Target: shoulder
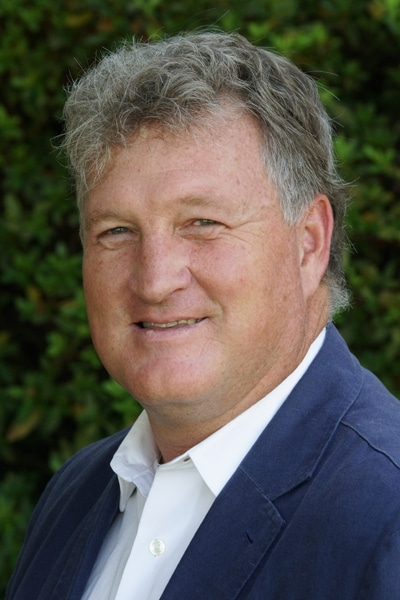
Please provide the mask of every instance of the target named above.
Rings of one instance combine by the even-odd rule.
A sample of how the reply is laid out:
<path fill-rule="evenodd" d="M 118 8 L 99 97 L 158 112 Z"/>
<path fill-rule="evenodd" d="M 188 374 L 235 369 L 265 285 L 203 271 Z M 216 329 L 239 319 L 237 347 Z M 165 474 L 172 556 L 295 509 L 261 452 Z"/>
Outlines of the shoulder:
<path fill-rule="evenodd" d="M 111 481 L 116 477 L 109 464 L 113 456 L 129 429 L 125 429 L 111 436 L 95 442 L 74 454 L 54 475 L 45 489 L 35 509 L 30 522 L 28 533 L 38 525 L 43 519 L 48 520 L 51 515 L 58 515 L 68 509 L 81 510 L 92 505 L 95 500 L 104 490 Z"/>
<path fill-rule="evenodd" d="M 367 531 L 370 542 L 374 539 L 379 549 L 379 540 L 390 539 L 393 532 L 400 530 L 400 401 L 392 395 L 374 374 L 358 365 L 354 371 L 357 382 L 354 388 L 356 392 L 347 409 L 339 420 L 328 445 L 325 460 L 321 461 L 320 467 L 327 481 L 331 483 L 338 503 L 337 510 L 343 507 L 343 523 L 351 516 L 352 530 L 360 535 L 355 538 L 360 540 Z M 334 395 L 331 402 L 338 401 Z"/>
<path fill-rule="evenodd" d="M 362 376 L 362 384 L 358 396 L 347 413 L 343 417 L 342 424 L 367 444 L 371 451 L 377 452 L 388 460 L 396 469 L 400 471 L 400 401 L 392 395 L 376 377 L 369 371 L 361 368 Z"/>
<path fill-rule="evenodd" d="M 353 443 L 353 448 L 358 450 L 359 463 L 358 467 L 361 473 L 367 464 L 370 469 L 375 462 L 377 469 L 390 472 L 396 479 L 400 477 L 400 401 L 392 395 L 379 379 L 370 371 L 362 367 L 357 359 L 350 352 L 343 339 L 332 326 L 327 334 L 326 355 L 322 355 L 325 371 L 325 376 L 329 383 L 325 388 L 325 400 L 331 414 L 337 404 L 342 402 L 343 411 L 338 423 L 337 435 L 343 444 L 344 454 L 346 449 L 345 438 L 348 443 Z"/>
<path fill-rule="evenodd" d="M 337 509 L 347 506 L 351 514 L 356 510 L 368 508 L 370 522 L 390 521 L 389 511 L 396 521 L 400 516 L 400 403 L 371 372 L 363 368 L 348 348 L 344 341 L 332 325 L 328 330 L 324 346 L 292 399 L 291 416 L 298 409 L 301 416 L 297 418 L 295 431 L 300 430 L 306 443 L 298 436 L 297 454 L 308 456 L 308 473 L 314 473 L 316 485 L 329 484 L 332 495 L 330 502 L 339 499 Z"/>
<path fill-rule="evenodd" d="M 319 358 L 315 363 L 315 369 L 312 381 L 313 385 L 318 388 L 323 398 L 327 411 L 331 416 L 337 405 L 341 403 L 342 415 L 339 420 L 342 425 L 350 430 L 368 445 L 372 451 L 382 453 L 398 467 L 400 466 L 400 401 L 390 393 L 380 380 L 370 371 L 362 367 L 356 357 L 352 355 L 343 339 L 334 326 L 328 326 L 326 341 Z"/>

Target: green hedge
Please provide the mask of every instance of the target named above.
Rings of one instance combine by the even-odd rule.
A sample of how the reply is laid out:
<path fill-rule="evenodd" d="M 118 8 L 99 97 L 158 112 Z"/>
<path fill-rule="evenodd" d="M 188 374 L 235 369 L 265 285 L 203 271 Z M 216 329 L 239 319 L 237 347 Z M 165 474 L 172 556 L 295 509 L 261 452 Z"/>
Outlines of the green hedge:
<path fill-rule="evenodd" d="M 399 112 L 400 0 L 325 0 L 246 0 L 129 0 L 2 0 L 0 7 L 1 34 L 0 43 L 1 218 L 0 223 L 1 264 L 0 329 L 0 459 L 2 464 L 0 498 L 0 596 L 15 559 L 32 508 L 51 473 L 79 448 L 130 423 L 139 410 L 132 399 L 107 377 L 91 345 L 81 289 L 80 252 L 74 199 L 68 185 L 66 172 L 49 142 L 61 133 L 60 117 L 66 84 L 103 50 L 132 35 L 143 38 L 213 25 L 226 30 L 237 30 L 256 43 L 273 48 L 287 56 L 318 79 L 324 101 L 337 124 L 337 151 L 344 178 L 355 182 L 352 205 L 348 217 L 348 231 L 352 245 L 346 258 L 348 279 L 353 292 L 353 308 L 339 319 L 338 325 L 361 362 L 373 370 L 395 394 L 400 395 L 400 218 Z"/>

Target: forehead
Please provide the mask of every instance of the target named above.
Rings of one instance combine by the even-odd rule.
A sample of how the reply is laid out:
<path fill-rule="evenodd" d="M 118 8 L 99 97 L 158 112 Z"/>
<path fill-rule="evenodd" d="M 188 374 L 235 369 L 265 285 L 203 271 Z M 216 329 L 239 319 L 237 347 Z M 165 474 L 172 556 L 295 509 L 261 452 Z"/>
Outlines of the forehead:
<path fill-rule="evenodd" d="M 90 192 L 85 212 L 96 211 L 101 205 L 121 202 L 123 198 L 136 203 L 141 199 L 146 200 L 146 206 L 160 206 L 159 202 L 187 204 L 224 201 L 243 209 L 246 205 L 258 203 L 267 190 L 271 198 L 272 189 L 267 179 L 263 155 L 263 137 L 257 122 L 253 117 L 236 112 L 218 115 L 187 130 L 174 132 L 153 124 L 143 126 L 125 146 L 114 149 L 107 169 L 101 180 Z"/>
<path fill-rule="evenodd" d="M 253 116 L 232 110 L 200 119 L 199 123 L 189 128 L 170 130 L 158 124 L 145 124 L 128 140 L 126 145 L 114 149 L 110 156 L 109 171 L 118 163 L 122 167 L 124 160 L 123 155 L 128 156 L 128 150 L 132 158 L 136 156 L 136 163 L 130 162 L 131 168 L 143 172 L 147 164 L 158 176 L 164 171 L 185 166 L 189 167 L 200 161 L 203 166 L 223 171 L 238 165 L 247 166 L 252 165 L 255 170 L 261 166 L 264 172 L 264 158 L 263 136 L 257 121 Z M 129 159 L 126 159 L 125 166 L 129 165 Z"/>

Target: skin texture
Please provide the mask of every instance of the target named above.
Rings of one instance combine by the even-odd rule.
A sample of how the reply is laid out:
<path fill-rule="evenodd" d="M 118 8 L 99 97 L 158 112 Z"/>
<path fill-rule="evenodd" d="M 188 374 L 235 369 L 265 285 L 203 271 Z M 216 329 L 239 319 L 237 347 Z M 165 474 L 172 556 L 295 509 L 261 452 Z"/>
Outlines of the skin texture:
<path fill-rule="evenodd" d="M 316 196 L 298 223 L 292 227 L 284 221 L 277 196 L 267 178 L 261 151 L 261 137 L 256 123 L 251 117 L 227 113 L 224 120 L 216 116 L 212 125 L 181 134 L 163 132 L 153 126 L 141 130 L 128 146 L 115 150 L 105 176 L 89 194 L 84 213 L 84 285 L 91 331 L 96 349 L 108 372 L 141 403 L 148 413 L 154 435 L 164 461 L 172 459 L 217 430 L 269 392 L 296 368 L 328 319 L 328 293 L 321 281 L 327 266 L 333 218 L 330 205 L 325 195 Z M 190 321 L 170 327 L 155 327 L 181 321 Z"/>

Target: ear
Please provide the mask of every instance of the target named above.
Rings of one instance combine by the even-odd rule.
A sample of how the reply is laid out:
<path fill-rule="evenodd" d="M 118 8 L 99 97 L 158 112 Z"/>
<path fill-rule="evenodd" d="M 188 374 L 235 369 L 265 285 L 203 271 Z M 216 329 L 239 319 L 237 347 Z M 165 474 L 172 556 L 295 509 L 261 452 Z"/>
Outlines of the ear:
<path fill-rule="evenodd" d="M 306 297 L 312 296 L 317 290 L 328 266 L 330 253 L 330 247 L 334 222 L 332 207 L 328 199 L 325 195 L 321 194 L 315 196 L 311 204 L 306 211 L 301 220 L 300 241 L 300 255 L 303 290 Z"/>

